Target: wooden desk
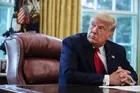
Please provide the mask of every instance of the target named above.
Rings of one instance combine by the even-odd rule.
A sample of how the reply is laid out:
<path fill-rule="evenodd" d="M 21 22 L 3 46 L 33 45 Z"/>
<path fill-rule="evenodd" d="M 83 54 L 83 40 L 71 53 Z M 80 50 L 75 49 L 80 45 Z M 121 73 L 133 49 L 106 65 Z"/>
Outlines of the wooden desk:
<path fill-rule="evenodd" d="M 3 92 L 6 93 L 4 92 L 8 93 L 6 92 L 11 93 L 20 93 L 18 92 L 23 93 L 106 93 L 102 91 L 104 90 L 98 87 L 99 86 L 84 85 L 66 85 L 68 86 L 64 85 L 53 84 L 49 84 L 47 85 L 27 85 L 23 86 L 7 85 L 0 85 L 0 92 Z M 137 93 L 135 92 L 131 92 L 119 90 L 109 89 L 109 92 L 107 93 Z"/>

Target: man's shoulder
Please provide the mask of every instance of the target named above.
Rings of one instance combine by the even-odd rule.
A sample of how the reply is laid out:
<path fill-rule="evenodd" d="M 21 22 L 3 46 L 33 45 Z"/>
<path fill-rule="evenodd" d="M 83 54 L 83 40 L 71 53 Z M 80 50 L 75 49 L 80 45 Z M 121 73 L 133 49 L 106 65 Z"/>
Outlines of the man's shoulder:
<path fill-rule="evenodd" d="M 113 47 L 114 48 L 125 48 L 123 46 L 117 43 L 113 42 L 109 40 L 108 40 L 106 44 L 109 46 Z"/>

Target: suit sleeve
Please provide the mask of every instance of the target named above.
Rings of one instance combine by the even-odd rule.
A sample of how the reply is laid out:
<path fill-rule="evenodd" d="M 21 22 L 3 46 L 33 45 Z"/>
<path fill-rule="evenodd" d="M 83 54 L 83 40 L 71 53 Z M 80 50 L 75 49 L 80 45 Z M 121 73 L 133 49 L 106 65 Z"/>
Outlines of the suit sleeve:
<path fill-rule="evenodd" d="M 62 50 L 61 51 L 60 66 L 60 71 L 61 75 L 60 78 L 64 78 L 62 79 L 66 81 L 62 84 L 99 84 L 99 85 L 103 84 L 103 81 L 104 75 L 100 75 L 95 73 L 83 72 L 78 71 L 78 66 L 80 63 L 78 59 L 78 55 L 75 47 L 77 47 L 73 45 L 77 45 L 75 43 L 73 44 L 72 40 L 73 41 L 74 40 L 68 39 L 64 39 L 63 42 Z"/>
<path fill-rule="evenodd" d="M 134 81 L 135 79 L 136 85 L 138 81 L 137 74 L 134 70 L 130 64 L 130 63 L 126 58 L 126 52 L 124 46 L 123 49 L 123 53 L 125 57 L 124 58 L 124 63 L 122 64 L 123 68 L 128 70 L 132 73 L 130 75 L 133 79 Z"/>

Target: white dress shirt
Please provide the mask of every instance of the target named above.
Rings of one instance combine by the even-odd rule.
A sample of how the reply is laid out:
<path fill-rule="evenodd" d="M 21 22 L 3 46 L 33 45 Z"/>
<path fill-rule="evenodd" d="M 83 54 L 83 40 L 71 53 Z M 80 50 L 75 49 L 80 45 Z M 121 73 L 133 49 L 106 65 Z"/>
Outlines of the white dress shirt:
<path fill-rule="evenodd" d="M 99 50 L 98 54 L 100 58 L 103 63 L 104 67 L 107 73 L 108 71 L 106 61 L 106 56 L 104 48 L 104 46 L 103 46 L 99 48 Z M 106 74 L 103 81 L 103 85 L 109 85 L 110 84 L 109 80 L 110 82 L 109 77 L 109 75 Z"/>

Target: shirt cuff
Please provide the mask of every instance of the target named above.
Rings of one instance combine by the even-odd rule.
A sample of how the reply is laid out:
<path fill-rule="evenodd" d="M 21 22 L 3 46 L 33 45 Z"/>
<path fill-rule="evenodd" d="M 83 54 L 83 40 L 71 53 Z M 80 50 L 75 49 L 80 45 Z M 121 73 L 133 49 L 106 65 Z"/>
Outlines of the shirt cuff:
<path fill-rule="evenodd" d="M 103 81 L 103 85 L 106 86 L 110 84 L 110 82 L 109 75 L 105 75 Z"/>

